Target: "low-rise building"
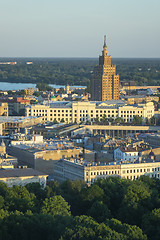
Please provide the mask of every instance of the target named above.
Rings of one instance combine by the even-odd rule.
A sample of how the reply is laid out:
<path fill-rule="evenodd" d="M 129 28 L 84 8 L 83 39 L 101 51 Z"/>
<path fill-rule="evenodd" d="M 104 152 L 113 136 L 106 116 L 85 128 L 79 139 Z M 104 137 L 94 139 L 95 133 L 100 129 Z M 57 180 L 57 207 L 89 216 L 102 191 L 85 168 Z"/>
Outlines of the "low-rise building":
<path fill-rule="evenodd" d="M 1 101 L 0 106 L 0 116 L 8 116 L 8 103 L 2 103 Z"/>
<path fill-rule="evenodd" d="M 24 165 L 26 165 L 40 171 L 49 175 L 53 175 L 53 172 L 54 162 L 65 158 L 77 158 L 81 155 L 83 154 L 83 149 L 74 146 L 73 143 L 68 140 L 54 140 L 42 141 L 42 136 L 33 136 L 33 138 L 29 141 L 12 141 L 9 147 L 8 148 L 8 152 L 13 154 L 12 155 L 18 158 L 18 163 Z M 88 160 L 91 156 L 90 151 L 88 154 Z"/>
<path fill-rule="evenodd" d="M 157 102 L 159 101 L 159 97 L 158 96 L 154 96 L 138 95 L 128 95 L 121 97 L 121 99 L 127 101 L 127 104 L 136 104 L 144 102 L 150 102 L 154 101 L 152 102 Z"/>
<path fill-rule="evenodd" d="M 38 88 L 26 88 L 28 89 L 24 89 L 25 94 L 28 95 L 33 95 L 33 93 L 39 91 Z"/>
<path fill-rule="evenodd" d="M 1 116 L 0 119 L 0 135 L 5 136 L 17 132 L 22 128 L 24 128 L 28 126 L 32 126 L 43 122 L 42 118 L 37 116 L 38 117 L 18 117 L 20 116 L 14 117 L 9 116 L 7 117 Z"/>
<path fill-rule="evenodd" d="M 2 98 L 1 97 L 0 102 L 8 104 L 8 115 L 6 115 L 6 116 L 10 115 L 9 116 L 21 115 L 25 115 L 25 109 L 26 105 L 29 105 L 30 104 L 30 100 L 29 99 L 25 99 L 21 97 L 9 97 L 5 98 Z"/>
<path fill-rule="evenodd" d="M 119 160 L 120 162 L 120 160 L 128 162 L 136 162 L 134 161 L 138 160 L 139 156 L 139 152 L 140 150 L 136 148 L 134 148 L 130 146 L 128 147 L 120 147 L 114 150 L 114 160 Z"/>
<path fill-rule="evenodd" d="M 95 163 L 88 163 L 84 161 L 78 160 L 70 160 L 64 159 L 54 163 L 54 179 L 61 182 L 67 180 L 67 179 L 74 180 L 81 180 L 87 182 L 85 183 L 91 184 L 96 180 L 100 178 L 106 178 L 112 176 L 114 176 L 133 180 L 138 178 L 143 175 L 147 175 L 150 177 L 155 177 L 159 179 L 160 179 L 160 162 L 151 161 L 149 162 L 142 161 L 139 163 L 140 162 L 126 164 L 124 163 L 118 163 L 114 162 L 109 164 Z"/>
<path fill-rule="evenodd" d="M 23 186 L 30 183 L 38 183 L 43 187 L 47 186 L 46 185 L 46 180 L 48 176 L 48 175 L 45 174 L 30 168 L 16 168 L 7 170 L 3 169 L 0 169 L 0 181 L 5 183 L 10 187 L 14 186 L 15 185 Z"/>
<path fill-rule="evenodd" d="M 159 146 L 160 148 L 160 133 L 154 133 L 150 134 L 147 134 L 146 139 L 147 142 L 152 146 Z"/>
<path fill-rule="evenodd" d="M 102 120 L 104 116 L 107 118 L 111 118 L 115 119 L 119 117 L 123 118 L 125 122 L 131 122 L 136 115 L 140 116 L 144 121 L 146 118 L 150 119 L 154 114 L 154 106 L 153 102 L 149 102 L 145 104 L 140 104 L 128 105 L 123 102 L 125 101 L 117 100 L 110 100 L 103 102 L 64 102 L 54 102 L 49 105 L 40 104 L 32 105 L 26 107 L 26 116 L 41 116 L 44 121 L 53 121 L 55 120 L 59 122 L 62 121 L 69 123 L 72 122 L 78 122 L 76 123 L 91 121 L 89 122 L 93 122 L 97 119 Z"/>
<path fill-rule="evenodd" d="M 160 161 L 160 147 L 156 147 L 152 148 L 149 144 L 143 144 L 139 146 L 134 146 L 130 144 L 129 146 L 122 146 L 114 150 L 114 160 L 119 161 L 130 162 L 134 162 L 138 160 L 140 155 L 146 158 L 149 158 L 152 153 L 155 159 L 159 161 Z"/>
<path fill-rule="evenodd" d="M 4 168 L 5 169 L 17 167 L 18 163 L 17 158 L 16 158 L 12 156 L 7 154 L 6 150 L 6 146 L 3 140 L 2 141 L 0 147 L 0 168 Z"/>

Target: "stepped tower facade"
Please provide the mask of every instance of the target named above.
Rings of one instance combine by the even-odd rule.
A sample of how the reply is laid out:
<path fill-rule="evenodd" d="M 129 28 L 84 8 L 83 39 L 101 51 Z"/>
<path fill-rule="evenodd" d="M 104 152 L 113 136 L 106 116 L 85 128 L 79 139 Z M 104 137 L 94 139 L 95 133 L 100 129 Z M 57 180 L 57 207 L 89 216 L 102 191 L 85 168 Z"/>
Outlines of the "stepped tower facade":
<path fill-rule="evenodd" d="M 106 36 L 104 36 L 104 44 L 102 54 L 103 55 L 99 56 L 99 65 L 95 66 L 94 69 L 93 73 L 91 75 L 91 81 L 90 79 L 91 87 L 91 100 L 97 101 L 101 101 L 112 100 L 112 99 L 117 100 L 119 99 L 119 75 L 116 74 L 116 67 L 115 65 L 111 65 L 111 56 L 109 55 L 108 54 L 106 42 Z"/>

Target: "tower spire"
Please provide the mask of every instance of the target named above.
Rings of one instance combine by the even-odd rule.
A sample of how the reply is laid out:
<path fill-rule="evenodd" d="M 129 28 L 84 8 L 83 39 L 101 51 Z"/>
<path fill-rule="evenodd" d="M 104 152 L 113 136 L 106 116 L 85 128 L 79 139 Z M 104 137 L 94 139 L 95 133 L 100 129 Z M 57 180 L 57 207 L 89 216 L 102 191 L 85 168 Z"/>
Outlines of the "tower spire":
<path fill-rule="evenodd" d="M 104 35 L 104 48 L 107 48 L 106 41 L 106 35 Z"/>

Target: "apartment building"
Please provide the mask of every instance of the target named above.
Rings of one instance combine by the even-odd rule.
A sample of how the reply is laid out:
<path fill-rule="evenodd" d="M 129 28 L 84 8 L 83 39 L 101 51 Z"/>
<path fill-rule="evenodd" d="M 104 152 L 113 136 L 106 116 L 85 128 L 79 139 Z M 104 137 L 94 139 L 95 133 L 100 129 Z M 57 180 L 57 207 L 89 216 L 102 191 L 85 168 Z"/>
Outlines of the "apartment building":
<path fill-rule="evenodd" d="M 142 104 L 126 105 L 123 101 L 119 100 L 110 100 L 103 102 L 63 102 L 57 101 L 59 102 L 54 102 L 49 105 L 41 105 L 39 104 L 26 106 L 26 116 L 34 116 L 32 117 L 41 116 L 44 121 L 53 121 L 55 120 L 59 122 L 62 121 L 68 123 L 75 122 L 79 123 L 88 121 L 93 122 L 96 117 L 101 121 L 103 117 L 117 119 L 115 118 L 119 117 L 123 118 L 125 122 L 131 122 L 136 114 L 144 119 L 146 118 L 150 119 L 154 114 L 154 106 L 152 102 Z"/>
<path fill-rule="evenodd" d="M 17 185 L 21 186 L 25 186 L 26 184 L 33 183 L 38 183 L 44 188 L 46 187 L 46 183 L 48 175 L 35 170 L 30 168 L 15 168 L 7 170 L 9 169 L 3 170 L 5 169 L 0 169 L 0 182 L 4 182 L 5 183 L 10 187 Z"/>
<path fill-rule="evenodd" d="M 23 115 L 24 115 L 25 111 L 25 106 L 30 104 L 30 100 L 28 99 L 24 99 L 21 97 L 11 97 L 7 98 L 1 98 L 0 101 L 1 104 L 7 104 L 3 107 L 8 109 L 5 109 L 7 113 L 4 114 L 8 114 L 3 116 L 9 116 L 7 115 L 11 116 L 20 115 L 18 114 Z"/>
<path fill-rule="evenodd" d="M 84 181 L 89 184 L 91 184 L 96 180 L 100 178 L 106 178 L 112 176 L 124 178 L 133 180 L 138 178 L 143 175 L 147 175 L 150 177 L 155 177 L 159 179 L 160 179 L 160 162 L 151 161 L 149 162 L 145 162 L 127 163 L 129 164 L 113 162 L 107 165 L 108 164 L 96 163 L 88 163 L 85 161 L 71 159 L 73 160 L 71 160 L 64 159 L 54 163 L 54 179 L 61 182 L 66 180 L 68 179 L 72 180 L 76 180 L 78 179 Z"/>
<path fill-rule="evenodd" d="M 0 120 L 0 135 L 4 135 L 3 136 L 7 135 L 12 134 L 19 131 L 20 128 L 24 128 L 28 126 L 32 126 L 42 122 L 42 118 L 40 117 L 18 117 L 20 116 L 14 117 L 9 116 L 7 117 L 3 116 L 3 118 L 1 115 Z"/>
<path fill-rule="evenodd" d="M 71 142 L 67 140 L 64 141 L 54 140 L 43 141 L 43 137 L 35 135 L 36 136 L 33 136 L 31 140 L 23 141 L 12 141 L 8 149 L 8 152 L 13 154 L 13 156 L 17 157 L 18 161 L 19 164 L 26 165 L 36 170 L 40 171 L 49 175 L 53 175 L 53 172 L 54 162 L 65 158 L 79 158 L 82 153 L 83 153 L 83 149 L 78 147 L 75 147 L 72 142 Z"/>
<path fill-rule="evenodd" d="M 145 102 L 150 102 L 154 101 L 152 102 L 157 102 L 159 101 L 159 97 L 157 96 L 152 96 L 154 95 L 149 96 L 143 95 L 125 95 L 127 96 L 123 96 L 122 95 L 121 100 L 125 100 L 127 103 L 128 104 L 135 104 Z"/>
<path fill-rule="evenodd" d="M 0 103 L 0 116 L 8 116 L 8 103 Z"/>
<path fill-rule="evenodd" d="M 38 88 L 27 88 L 25 89 L 24 90 L 25 94 L 28 95 L 33 95 L 34 92 L 38 92 L 39 91 Z"/>

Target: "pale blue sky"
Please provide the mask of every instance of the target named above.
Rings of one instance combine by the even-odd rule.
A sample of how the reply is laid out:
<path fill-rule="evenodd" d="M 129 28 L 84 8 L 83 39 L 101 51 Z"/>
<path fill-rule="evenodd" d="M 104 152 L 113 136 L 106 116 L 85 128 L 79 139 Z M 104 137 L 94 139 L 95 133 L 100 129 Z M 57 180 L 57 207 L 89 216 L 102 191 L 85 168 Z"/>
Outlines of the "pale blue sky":
<path fill-rule="evenodd" d="M 107 43 L 109 54 L 113 57 L 160 57 L 160 0 L 69 0 L 0 0 L 0 57 L 93 57 L 97 58 L 101 54 L 103 43 L 103 36 L 107 34 Z"/>

